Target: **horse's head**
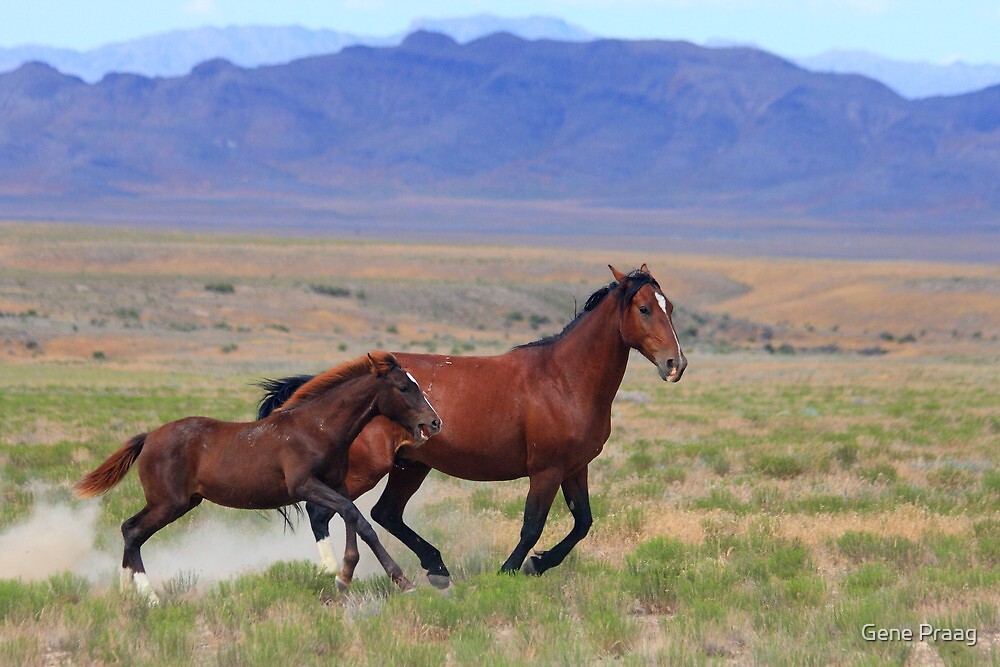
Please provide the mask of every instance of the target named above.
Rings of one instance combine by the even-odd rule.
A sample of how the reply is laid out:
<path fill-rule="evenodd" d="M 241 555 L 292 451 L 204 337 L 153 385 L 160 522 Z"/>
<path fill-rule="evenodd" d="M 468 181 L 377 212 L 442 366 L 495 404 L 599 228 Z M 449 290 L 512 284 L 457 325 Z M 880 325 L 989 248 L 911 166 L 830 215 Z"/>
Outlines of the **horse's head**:
<path fill-rule="evenodd" d="M 673 305 L 663 293 L 659 285 L 644 263 L 640 269 L 624 274 L 609 265 L 621 291 L 622 312 L 620 330 L 623 341 L 632 348 L 636 349 L 656 365 L 662 379 L 675 382 L 680 380 L 687 366 L 687 360 L 679 343 L 672 320 Z"/>
<path fill-rule="evenodd" d="M 441 420 L 426 398 L 413 376 L 401 368 L 396 358 L 390 353 L 382 351 L 372 351 L 368 355 L 372 373 L 378 378 L 380 385 L 376 400 L 379 413 L 395 422 L 412 434 L 415 446 L 421 445 L 441 430 Z"/>

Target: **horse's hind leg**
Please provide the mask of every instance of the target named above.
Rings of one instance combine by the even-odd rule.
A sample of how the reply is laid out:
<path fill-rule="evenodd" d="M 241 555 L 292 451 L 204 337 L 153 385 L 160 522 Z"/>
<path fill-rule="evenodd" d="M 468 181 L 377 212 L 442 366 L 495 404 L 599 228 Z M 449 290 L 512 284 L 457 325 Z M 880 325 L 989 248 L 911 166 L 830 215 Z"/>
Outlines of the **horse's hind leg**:
<path fill-rule="evenodd" d="M 451 583 L 450 573 L 443 562 L 440 551 L 409 527 L 403 520 L 403 514 L 407 503 L 421 485 L 431 468 L 420 462 L 405 461 L 391 469 L 386 487 L 378 501 L 371 511 L 372 518 L 403 543 L 419 557 L 421 565 L 426 571 L 429 582 L 438 589 L 447 589 Z"/>
<path fill-rule="evenodd" d="M 592 517 L 589 500 L 587 467 L 562 482 L 563 496 L 574 519 L 574 526 L 566 537 L 550 550 L 542 552 L 537 552 L 526 560 L 523 567 L 525 573 L 539 575 L 561 563 L 578 542 L 587 535 L 592 524 Z"/>
<path fill-rule="evenodd" d="M 309 478 L 295 485 L 293 493 L 310 503 L 319 505 L 341 515 L 350 530 L 355 530 L 371 549 L 391 579 L 404 591 L 411 590 L 415 587 L 405 576 L 400 568 L 383 547 L 371 525 L 365 519 L 352 501 L 345 495 L 334 490 L 316 478 Z"/>
<path fill-rule="evenodd" d="M 327 508 L 311 503 L 306 503 L 305 508 L 310 521 L 310 525 L 315 539 L 320 562 L 321 569 L 332 574 L 337 572 L 338 564 L 334 552 L 329 530 L 329 523 L 335 513 Z"/>
<path fill-rule="evenodd" d="M 124 540 L 124 548 L 122 566 L 122 585 L 134 585 L 137 591 L 148 600 L 150 604 L 157 604 L 159 600 L 146 575 L 140 551 L 143 544 L 157 531 L 182 516 L 199 503 L 201 498 L 197 497 L 184 504 L 148 504 L 138 513 L 124 522 L 121 527 Z"/>
<path fill-rule="evenodd" d="M 358 550 L 357 533 L 357 526 L 349 524 L 345 522 L 345 547 L 342 567 L 335 580 L 338 589 L 342 591 L 347 589 L 353 580 L 354 573 L 357 565 L 360 559 L 360 554 Z"/>
<path fill-rule="evenodd" d="M 310 520 L 310 525 L 315 539 L 320 561 L 320 568 L 327 573 L 336 574 L 335 582 L 339 590 L 345 590 L 349 587 L 360 556 L 357 545 L 357 533 L 350 526 L 346 526 L 346 540 L 343 561 L 343 567 L 338 570 L 338 564 L 333 549 L 333 544 L 329 529 L 329 524 L 335 513 L 327 508 L 310 503 L 306 503 L 306 511 Z"/>

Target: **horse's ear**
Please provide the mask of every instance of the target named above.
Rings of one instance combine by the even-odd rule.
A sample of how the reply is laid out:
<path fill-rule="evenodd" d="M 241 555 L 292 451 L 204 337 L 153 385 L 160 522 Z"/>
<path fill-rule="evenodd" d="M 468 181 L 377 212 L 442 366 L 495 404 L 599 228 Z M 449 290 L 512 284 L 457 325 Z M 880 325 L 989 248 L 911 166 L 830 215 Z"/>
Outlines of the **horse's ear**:
<path fill-rule="evenodd" d="M 367 356 L 370 364 L 371 372 L 379 377 L 383 376 L 399 365 L 394 355 L 388 352 L 378 350 L 373 352 L 369 352 Z"/>
<path fill-rule="evenodd" d="M 616 268 L 609 264 L 608 266 L 612 273 L 616 281 L 620 282 L 624 280 L 627 276 L 616 269 Z"/>
<path fill-rule="evenodd" d="M 642 273 L 650 274 L 648 267 L 646 263 L 643 263 L 639 270 Z"/>

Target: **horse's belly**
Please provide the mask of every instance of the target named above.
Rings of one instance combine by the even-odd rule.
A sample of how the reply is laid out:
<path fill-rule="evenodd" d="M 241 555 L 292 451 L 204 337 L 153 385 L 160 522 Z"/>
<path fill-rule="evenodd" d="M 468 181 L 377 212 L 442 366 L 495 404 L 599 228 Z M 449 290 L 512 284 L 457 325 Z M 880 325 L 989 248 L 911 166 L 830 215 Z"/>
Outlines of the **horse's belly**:
<path fill-rule="evenodd" d="M 433 438 L 422 447 L 411 450 L 407 457 L 424 463 L 448 475 L 474 481 L 497 481 L 521 478 L 528 474 L 523 448 L 490 446 L 485 445 L 478 448 L 453 446 L 448 443 L 438 443 Z"/>
<path fill-rule="evenodd" d="M 280 467 L 245 457 L 242 462 L 222 460 L 210 468 L 202 465 L 197 478 L 197 493 L 206 499 L 217 504 L 240 509 L 271 509 L 292 503 L 294 499 L 290 498 L 285 477 Z"/>
<path fill-rule="evenodd" d="M 202 484 L 197 493 L 206 499 L 217 504 L 240 509 L 272 509 L 293 503 L 285 486 L 277 483 L 256 485 L 252 488 L 248 488 L 243 484 Z"/>

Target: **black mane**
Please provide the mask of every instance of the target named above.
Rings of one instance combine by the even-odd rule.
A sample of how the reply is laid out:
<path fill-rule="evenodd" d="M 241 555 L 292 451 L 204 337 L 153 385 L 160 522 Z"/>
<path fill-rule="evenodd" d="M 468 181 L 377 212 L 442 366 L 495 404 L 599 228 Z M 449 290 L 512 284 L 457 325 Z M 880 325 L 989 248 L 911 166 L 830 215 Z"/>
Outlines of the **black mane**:
<path fill-rule="evenodd" d="M 544 337 L 538 340 L 515 346 L 513 350 L 525 348 L 550 345 L 561 339 L 578 324 L 580 320 L 597 307 L 610 293 L 615 292 L 619 300 L 619 306 L 622 310 L 631 302 L 637 292 L 644 286 L 648 284 L 659 288 L 657 281 L 648 273 L 635 269 L 628 274 L 623 282 L 614 281 L 594 292 L 587 300 L 583 310 L 558 333 Z M 624 284 L 625 289 L 617 289 Z"/>

